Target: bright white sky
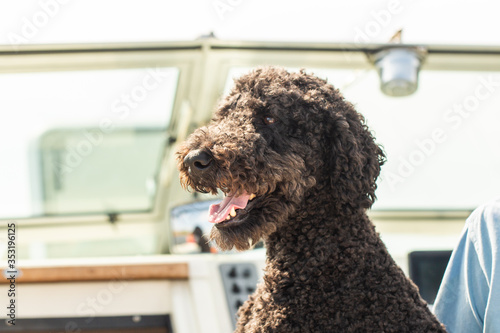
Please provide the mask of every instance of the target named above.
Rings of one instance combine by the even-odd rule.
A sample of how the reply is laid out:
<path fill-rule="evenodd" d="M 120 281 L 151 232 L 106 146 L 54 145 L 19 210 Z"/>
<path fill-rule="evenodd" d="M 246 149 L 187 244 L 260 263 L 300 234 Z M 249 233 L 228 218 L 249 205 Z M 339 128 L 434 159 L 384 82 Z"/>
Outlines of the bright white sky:
<path fill-rule="evenodd" d="M 150 0 L 0 0 L 0 44 L 11 44 L 11 40 L 19 36 L 23 38 L 23 43 L 113 42 L 191 40 L 212 30 L 219 39 L 243 40 L 357 42 L 364 40 L 371 42 L 385 42 L 398 28 L 404 28 L 404 41 L 408 43 L 447 44 L 473 44 L 500 45 L 500 2 L 483 0 L 388 0 L 384 1 L 364 0 L 337 1 L 331 0 L 288 1 L 242 0 L 190 0 L 186 1 Z M 360 37 L 363 32 L 367 37 Z"/>

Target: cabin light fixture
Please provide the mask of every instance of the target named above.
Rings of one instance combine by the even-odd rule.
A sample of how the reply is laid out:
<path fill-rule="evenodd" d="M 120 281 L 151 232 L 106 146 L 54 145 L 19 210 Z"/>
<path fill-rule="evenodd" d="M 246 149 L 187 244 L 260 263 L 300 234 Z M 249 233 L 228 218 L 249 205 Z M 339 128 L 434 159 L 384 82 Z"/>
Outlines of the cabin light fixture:
<path fill-rule="evenodd" d="M 422 47 L 402 47 L 398 46 L 384 49 L 379 51 L 372 55 L 372 60 L 378 72 L 380 79 L 380 87 L 383 93 L 389 96 L 396 97 L 408 96 L 414 93 L 418 87 L 419 72 L 422 64 L 427 54 L 427 50 Z"/>

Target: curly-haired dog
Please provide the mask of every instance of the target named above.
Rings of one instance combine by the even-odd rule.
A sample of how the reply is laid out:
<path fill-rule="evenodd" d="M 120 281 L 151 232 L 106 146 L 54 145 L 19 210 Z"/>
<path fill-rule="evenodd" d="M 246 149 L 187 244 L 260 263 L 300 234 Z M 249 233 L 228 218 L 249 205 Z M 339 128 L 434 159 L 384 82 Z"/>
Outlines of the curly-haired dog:
<path fill-rule="evenodd" d="M 210 125 L 196 130 L 180 148 L 178 156 L 182 184 L 200 192 L 225 192 L 225 197 L 221 203 L 210 207 L 209 220 L 214 224 L 210 236 L 220 248 L 245 250 L 263 238 L 267 248 L 266 268 L 263 281 L 238 312 L 237 332 L 443 332 L 444 328 L 430 312 L 417 290 L 391 258 L 366 214 L 375 199 L 376 181 L 385 158 L 382 149 L 376 144 L 361 115 L 326 81 L 305 73 L 290 73 L 281 68 L 267 67 L 257 69 L 235 81 L 235 86 L 219 107 Z"/>

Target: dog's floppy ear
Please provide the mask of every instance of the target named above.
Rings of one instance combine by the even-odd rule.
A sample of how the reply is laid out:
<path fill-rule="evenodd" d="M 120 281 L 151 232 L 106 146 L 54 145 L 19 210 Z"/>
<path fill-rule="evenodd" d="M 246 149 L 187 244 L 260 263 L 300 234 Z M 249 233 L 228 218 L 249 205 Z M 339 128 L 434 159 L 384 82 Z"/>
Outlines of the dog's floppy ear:
<path fill-rule="evenodd" d="M 333 110 L 331 125 L 329 132 L 329 149 L 330 156 L 327 157 L 330 175 L 330 181 L 333 193 L 338 203 L 356 208 L 358 207 L 367 208 L 371 207 L 375 200 L 376 180 L 379 175 L 381 166 L 385 161 L 385 156 L 381 147 L 376 144 L 373 137 L 366 124 L 363 116 L 356 111 L 350 103 L 344 102 L 344 110 Z"/>

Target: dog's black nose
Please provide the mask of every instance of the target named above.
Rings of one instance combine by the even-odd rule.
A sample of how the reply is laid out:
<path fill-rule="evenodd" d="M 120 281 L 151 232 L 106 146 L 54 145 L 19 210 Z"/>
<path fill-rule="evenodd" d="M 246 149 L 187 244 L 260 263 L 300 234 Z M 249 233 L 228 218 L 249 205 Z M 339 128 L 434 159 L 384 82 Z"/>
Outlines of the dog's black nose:
<path fill-rule="evenodd" d="M 198 173 L 206 171 L 210 169 L 213 163 L 213 159 L 211 155 L 206 151 L 202 149 L 194 150 L 187 154 L 184 160 L 185 165 L 189 167 L 190 172 L 194 172 Z"/>

